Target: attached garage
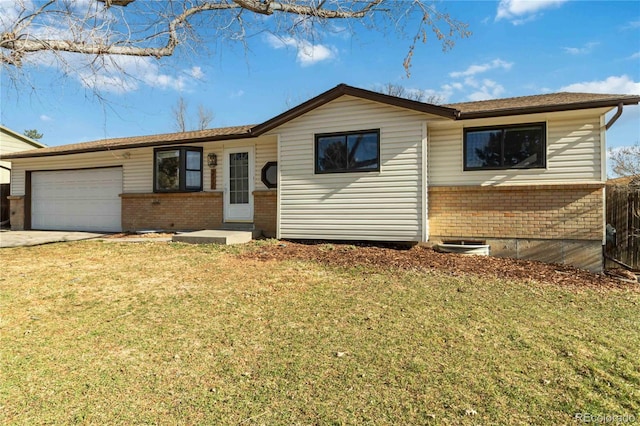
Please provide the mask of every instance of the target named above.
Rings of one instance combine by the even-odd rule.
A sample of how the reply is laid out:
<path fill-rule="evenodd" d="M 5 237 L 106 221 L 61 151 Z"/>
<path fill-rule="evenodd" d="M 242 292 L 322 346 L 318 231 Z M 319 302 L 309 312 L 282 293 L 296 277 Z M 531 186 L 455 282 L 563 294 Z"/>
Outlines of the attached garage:
<path fill-rule="evenodd" d="M 31 228 L 35 230 L 67 230 L 113 232 L 121 232 L 121 202 L 120 195 L 123 191 L 123 178 L 122 167 L 102 168 L 75 170 L 35 171 L 31 173 Z"/>

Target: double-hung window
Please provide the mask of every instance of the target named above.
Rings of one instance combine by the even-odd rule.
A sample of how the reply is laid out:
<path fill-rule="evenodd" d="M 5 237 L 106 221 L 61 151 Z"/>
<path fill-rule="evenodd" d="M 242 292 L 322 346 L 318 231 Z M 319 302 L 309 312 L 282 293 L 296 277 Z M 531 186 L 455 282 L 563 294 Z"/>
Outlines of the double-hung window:
<path fill-rule="evenodd" d="M 546 164 L 546 127 L 545 123 L 528 124 L 496 127 L 468 128 L 464 130 L 464 170 L 518 169 L 535 168 L 544 168 Z"/>
<path fill-rule="evenodd" d="M 315 173 L 330 173 L 353 172 L 380 171 L 380 132 L 378 128 L 375 130 L 322 134 L 315 135 Z"/>
<path fill-rule="evenodd" d="M 159 148 L 154 150 L 154 192 L 193 192 L 202 190 L 203 175 L 202 148 L 192 147 L 178 147 L 176 148 Z"/>

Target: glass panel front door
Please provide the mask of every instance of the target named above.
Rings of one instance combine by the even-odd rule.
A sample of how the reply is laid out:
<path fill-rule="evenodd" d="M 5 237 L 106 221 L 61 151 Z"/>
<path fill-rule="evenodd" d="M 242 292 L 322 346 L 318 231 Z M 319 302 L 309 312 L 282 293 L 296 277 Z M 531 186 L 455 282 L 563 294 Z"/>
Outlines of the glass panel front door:
<path fill-rule="evenodd" d="M 245 147 L 243 148 L 229 148 L 224 150 L 224 172 L 225 178 L 224 211 L 224 220 L 228 222 L 240 221 L 245 222 L 253 220 L 253 188 L 254 184 L 253 155 L 253 147 Z"/>
<path fill-rule="evenodd" d="M 248 162 L 249 153 L 247 152 L 229 153 L 229 183 L 230 191 L 229 196 L 231 204 L 249 204 L 249 160 Z"/>

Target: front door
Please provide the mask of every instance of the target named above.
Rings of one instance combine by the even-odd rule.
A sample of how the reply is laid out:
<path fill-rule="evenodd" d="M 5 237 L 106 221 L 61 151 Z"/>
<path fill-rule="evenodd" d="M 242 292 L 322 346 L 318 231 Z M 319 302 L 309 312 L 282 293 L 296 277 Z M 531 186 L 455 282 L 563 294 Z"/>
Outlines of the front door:
<path fill-rule="evenodd" d="M 243 147 L 239 148 L 229 148 L 224 150 L 224 218 L 225 222 L 246 222 L 253 221 L 254 157 L 254 151 L 253 147 Z"/>

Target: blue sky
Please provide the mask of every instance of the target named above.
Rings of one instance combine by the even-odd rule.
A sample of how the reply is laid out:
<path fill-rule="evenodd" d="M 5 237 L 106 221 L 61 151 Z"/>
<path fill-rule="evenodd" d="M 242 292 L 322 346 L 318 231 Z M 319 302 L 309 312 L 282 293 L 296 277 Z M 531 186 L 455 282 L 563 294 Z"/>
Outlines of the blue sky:
<path fill-rule="evenodd" d="M 248 39 L 247 48 L 239 44 L 215 41 L 196 52 L 181 51 L 174 57 L 161 60 L 126 58 L 119 64 L 136 77 L 121 84 L 115 76 L 104 73 L 88 77 L 80 72 L 68 72 L 66 77 L 44 60 L 25 66 L 25 80 L 13 86 L 6 71 L 1 74 L 0 123 L 18 132 L 35 128 L 45 135 L 41 142 L 51 146 L 108 138 L 170 132 L 176 131 L 171 110 L 182 95 L 190 110 L 188 117 L 195 118 L 199 104 L 214 112 L 215 117 L 210 127 L 259 123 L 340 83 L 371 89 L 392 83 L 438 95 L 447 103 L 565 91 L 640 94 L 640 1 L 503 0 L 499 1 L 449 1 L 437 3 L 439 9 L 468 24 L 472 36 L 457 41 L 452 50 L 445 52 L 434 36 L 416 49 L 409 78 L 402 66 L 411 39 L 369 31 L 356 24 L 351 32 L 341 29 L 345 23 L 336 21 L 332 26 L 335 31 L 319 31 L 313 39 L 274 37 L 266 33 L 258 33 Z M 608 133 L 608 147 L 631 145 L 640 140 L 640 107 L 629 107 Z M 7 17 L 14 0 L 0 0 L 0 11 Z M 93 88 L 98 88 L 107 100 L 102 102 L 93 95 Z"/>

